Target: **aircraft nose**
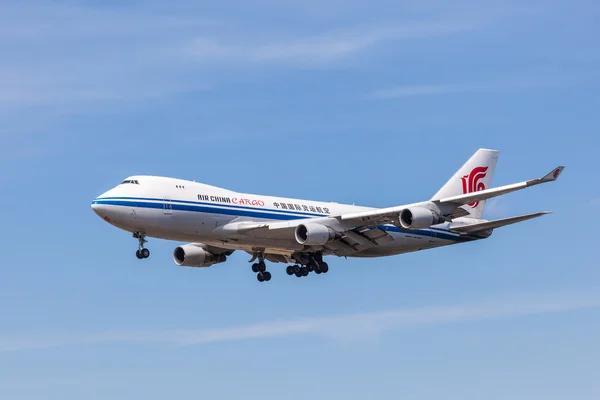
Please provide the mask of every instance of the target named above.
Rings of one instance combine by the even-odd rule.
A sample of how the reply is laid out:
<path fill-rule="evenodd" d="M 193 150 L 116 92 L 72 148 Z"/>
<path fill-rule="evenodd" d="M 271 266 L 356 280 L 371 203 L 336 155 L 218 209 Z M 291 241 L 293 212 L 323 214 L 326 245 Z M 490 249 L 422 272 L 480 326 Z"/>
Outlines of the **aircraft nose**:
<path fill-rule="evenodd" d="M 103 220 L 110 223 L 113 223 L 114 212 L 111 210 L 109 205 L 102 202 L 97 199 L 92 202 L 91 207 L 95 214 Z"/>
<path fill-rule="evenodd" d="M 94 213 L 104 220 L 111 223 L 113 222 L 113 220 L 118 214 L 112 205 L 110 199 L 119 194 L 115 193 L 116 189 L 117 188 L 113 188 L 104 193 L 101 194 L 96 198 L 92 201 L 91 207 Z"/>
<path fill-rule="evenodd" d="M 103 204 L 101 204 L 97 199 L 93 201 L 91 205 L 92 210 L 99 216 L 104 219 L 106 208 Z"/>

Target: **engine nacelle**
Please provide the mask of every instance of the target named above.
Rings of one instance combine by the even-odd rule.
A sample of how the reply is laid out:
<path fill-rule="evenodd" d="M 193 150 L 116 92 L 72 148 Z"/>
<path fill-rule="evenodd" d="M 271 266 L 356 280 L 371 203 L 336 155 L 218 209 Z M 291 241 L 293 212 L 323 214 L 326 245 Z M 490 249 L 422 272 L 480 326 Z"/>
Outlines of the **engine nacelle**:
<path fill-rule="evenodd" d="M 195 244 L 187 244 L 185 245 L 176 247 L 173 254 L 173 258 L 175 263 L 180 266 L 197 267 L 208 267 L 214 264 L 226 261 L 226 255 L 216 255 L 207 251 L 199 245 Z"/>
<path fill-rule="evenodd" d="M 338 235 L 335 231 L 325 225 L 314 223 L 309 224 L 301 224 L 296 227 L 295 232 L 295 237 L 298 243 L 305 245 L 322 245 L 326 243 L 335 239 Z"/>
<path fill-rule="evenodd" d="M 413 229 L 413 230 L 420 229 L 426 229 L 443 221 L 442 220 L 439 215 L 432 211 L 426 208 L 414 207 L 416 208 L 407 208 L 402 210 L 399 217 L 401 227 L 408 230 Z"/>

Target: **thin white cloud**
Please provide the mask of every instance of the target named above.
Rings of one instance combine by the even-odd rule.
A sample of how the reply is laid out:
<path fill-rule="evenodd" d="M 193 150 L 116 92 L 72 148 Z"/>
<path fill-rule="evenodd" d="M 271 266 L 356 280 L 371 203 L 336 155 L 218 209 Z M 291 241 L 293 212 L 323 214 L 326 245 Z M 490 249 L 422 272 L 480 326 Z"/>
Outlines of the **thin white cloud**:
<path fill-rule="evenodd" d="M 189 45 L 183 49 L 188 56 L 199 61 L 214 61 L 233 60 L 257 63 L 264 62 L 291 62 L 296 65 L 303 66 L 332 62 L 362 51 L 387 41 L 416 39 L 449 35 L 454 33 L 476 29 L 480 24 L 473 21 L 454 19 L 450 19 L 443 21 L 421 22 L 398 22 L 398 26 L 392 28 L 366 27 L 362 29 L 346 30 L 335 30 L 307 37 L 281 39 L 267 42 L 262 41 L 239 44 L 231 44 L 203 37 L 192 40 Z"/>
<path fill-rule="evenodd" d="M 396 98 L 410 96 L 433 95 L 476 91 L 480 91 L 486 88 L 486 85 L 461 84 L 443 84 L 435 85 L 408 85 L 379 90 L 371 94 L 370 97 L 382 99 L 389 98 Z"/>
<path fill-rule="evenodd" d="M 134 343 L 153 342 L 171 345 L 181 346 L 220 342 L 246 340 L 308 334 L 322 336 L 343 342 L 373 338 L 384 332 L 427 324 L 439 324 L 466 321 L 474 321 L 491 318 L 504 318 L 600 307 L 600 296 L 579 294 L 555 294 L 535 296 L 515 296 L 475 305 L 418 307 L 368 313 L 362 313 L 338 316 L 292 319 L 223 328 L 188 330 L 150 331 L 119 331 L 93 334 L 63 334 L 19 335 L 0 337 L 0 352 L 41 349 L 67 346 L 109 343 Z"/>
<path fill-rule="evenodd" d="M 227 23 L 200 12 L 171 16 L 155 11 L 143 12 L 137 9 L 102 7 L 83 7 L 69 4 L 41 3 L 33 6 L 11 0 L 3 5 L 0 15 L 0 51 L 3 55 L 0 71 L 0 114 L 13 114 L 13 110 L 36 106 L 46 106 L 77 109 L 86 106 L 106 105 L 164 97 L 182 92 L 204 90 L 227 77 L 226 68 L 236 79 L 240 70 L 247 74 L 249 64 L 261 68 L 330 66 L 386 41 L 441 36 L 477 28 L 477 18 L 466 19 L 438 18 L 434 21 L 419 22 L 414 18 L 408 21 L 388 21 L 390 28 L 372 25 L 346 30 L 336 26 L 321 28 L 322 33 L 309 35 L 305 31 L 297 31 L 281 26 L 246 23 L 235 25 L 235 17 Z"/>
<path fill-rule="evenodd" d="M 497 93 L 532 88 L 538 88 L 563 87 L 571 85 L 583 80 L 584 77 L 563 77 L 558 78 L 550 76 L 532 76 L 530 78 L 522 77 L 492 81 L 482 82 L 472 82 L 441 84 L 415 84 L 398 86 L 374 91 L 366 96 L 369 99 L 389 99 L 419 96 L 429 96 L 464 93 Z"/>

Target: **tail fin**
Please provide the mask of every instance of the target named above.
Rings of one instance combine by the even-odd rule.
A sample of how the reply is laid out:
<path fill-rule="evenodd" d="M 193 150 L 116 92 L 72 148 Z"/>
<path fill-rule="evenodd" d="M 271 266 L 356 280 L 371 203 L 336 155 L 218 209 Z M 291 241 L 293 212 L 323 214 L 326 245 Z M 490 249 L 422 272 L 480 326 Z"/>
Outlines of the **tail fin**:
<path fill-rule="evenodd" d="M 470 158 L 430 200 L 439 200 L 444 198 L 479 191 L 490 188 L 499 155 L 499 150 L 479 149 Z M 481 219 L 485 204 L 485 200 L 481 200 L 464 206 L 470 217 Z"/>

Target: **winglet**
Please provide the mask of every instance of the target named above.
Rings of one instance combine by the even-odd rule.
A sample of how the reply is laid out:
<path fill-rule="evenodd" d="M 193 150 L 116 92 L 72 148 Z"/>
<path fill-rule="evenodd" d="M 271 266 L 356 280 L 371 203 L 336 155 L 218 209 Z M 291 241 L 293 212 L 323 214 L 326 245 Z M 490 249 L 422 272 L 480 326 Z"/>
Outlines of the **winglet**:
<path fill-rule="evenodd" d="M 565 167 L 563 166 L 558 166 L 553 170 L 542 178 L 539 180 L 543 182 L 553 181 L 557 179 Z"/>

